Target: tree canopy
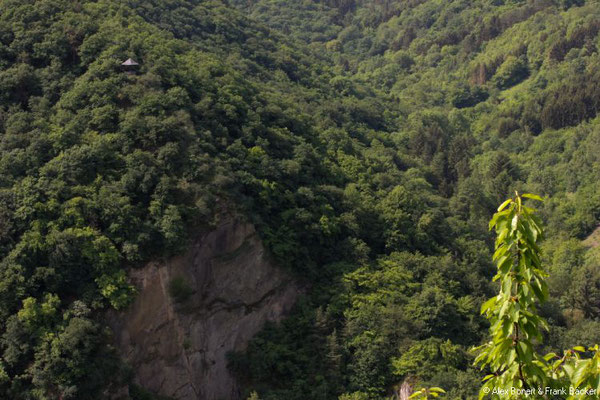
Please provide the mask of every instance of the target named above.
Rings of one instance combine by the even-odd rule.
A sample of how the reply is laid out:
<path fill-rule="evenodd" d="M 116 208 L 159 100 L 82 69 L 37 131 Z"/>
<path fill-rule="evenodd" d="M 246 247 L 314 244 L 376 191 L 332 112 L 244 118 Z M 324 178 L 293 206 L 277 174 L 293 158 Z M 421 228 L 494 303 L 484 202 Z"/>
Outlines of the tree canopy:
<path fill-rule="evenodd" d="M 285 322 L 267 325 L 243 353 L 230 354 L 230 366 L 248 395 L 265 399 L 377 399 L 389 397 L 404 380 L 416 379 L 424 386 L 445 388 L 451 398 L 476 397 L 480 379 L 468 349 L 486 338 L 487 322 L 476 310 L 494 293 L 493 239 L 485 228 L 498 203 L 515 189 L 540 193 L 549 199 L 539 210 L 551 232 L 540 253 L 551 274 L 547 289 L 553 297 L 539 311 L 549 324 L 546 350 L 598 343 L 599 289 L 597 237 L 592 234 L 600 221 L 598 99 L 598 2 L 593 0 L 493 1 L 484 0 L 344 1 L 200 0 L 138 1 L 0 0 L 0 397 L 12 399 L 100 399 L 130 383 L 134 372 L 121 362 L 102 317 L 107 309 L 126 309 L 137 292 L 127 279 L 127 270 L 183 251 L 193 236 L 214 226 L 223 209 L 250 219 L 277 263 L 310 288 Z M 120 64 L 130 57 L 139 63 L 136 73 L 125 73 Z M 131 385 L 131 398 L 152 396 Z"/>

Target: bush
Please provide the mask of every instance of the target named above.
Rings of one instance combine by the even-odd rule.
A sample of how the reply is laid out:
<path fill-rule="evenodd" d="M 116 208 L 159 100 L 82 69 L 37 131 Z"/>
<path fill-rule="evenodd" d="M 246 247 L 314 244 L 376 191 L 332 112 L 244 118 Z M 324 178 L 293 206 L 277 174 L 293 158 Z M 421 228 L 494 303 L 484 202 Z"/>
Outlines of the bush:
<path fill-rule="evenodd" d="M 519 128 L 519 123 L 512 118 L 508 117 L 503 117 L 498 120 L 498 125 L 497 129 L 499 138 L 505 138 L 511 133 Z"/>
<path fill-rule="evenodd" d="M 513 56 L 508 56 L 496 73 L 493 78 L 494 82 L 499 89 L 507 89 L 521 82 L 529 76 L 529 70 L 526 59 L 522 57 L 517 58 Z"/>
<path fill-rule="evenodd" d="M 172 278 L 169 284 L 169 293 L 172 298 L 177 302 L 183 302 L 189 299 L 189 298 L 194 292 L 193 288 L 189 286 L 184 277 L 180 276 L 177 276 Z"/>
<path fill-rule="evenodd" d="M 474 87 L 469 87 L 465 85 L 458 88 L 453 91 L 450 96 L 450 100 L 453 106 L 457 108 L 461 108 L 472 107 L 481 102 L 487 100 L 489 94 L 485 90 L 478 86 Z"/>

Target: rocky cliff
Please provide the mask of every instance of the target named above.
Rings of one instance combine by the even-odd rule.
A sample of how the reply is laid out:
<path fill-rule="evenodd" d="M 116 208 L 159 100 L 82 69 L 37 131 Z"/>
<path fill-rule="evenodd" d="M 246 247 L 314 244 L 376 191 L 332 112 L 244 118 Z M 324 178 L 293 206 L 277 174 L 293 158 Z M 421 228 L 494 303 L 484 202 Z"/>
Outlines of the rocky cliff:
<path fill-rule="evenodd" d="M 233 350 L 243 350 L 249 341 L 262 327 L 266 321 L 279 321 L 293 305 L 300 289 L 284 271 L 274 265 L 268 256 L 253 226 L 237 219 L 229 218 L 214 231 L 200 236 L 186 254 L 163 262 L 153 262 L 130 274 L 139 291 L 136 301 L 125 313 L 110 317 L 116 340 L 121 352 L 134 370 L 136 383 L 152 392 L 182 400 L 201 400 L 240 399 L 240 393 L 235 381 L 227 370 L 226 353 Z"/>

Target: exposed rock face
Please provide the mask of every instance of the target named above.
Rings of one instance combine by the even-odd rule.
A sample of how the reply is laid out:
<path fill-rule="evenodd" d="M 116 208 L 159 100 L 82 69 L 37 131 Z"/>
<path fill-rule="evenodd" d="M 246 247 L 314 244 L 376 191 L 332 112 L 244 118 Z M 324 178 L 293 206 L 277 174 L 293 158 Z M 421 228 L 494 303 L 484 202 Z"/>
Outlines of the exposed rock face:
<path fill-rule="evenodd" d="M 152 392 L 182 400 L 233 400 L 241 398 L 238 387 L 227 369 L 226 352 L 243 350 L 249 341 L 262 327 L 266 321 L 278 321 L 291 309 L 300 290 L 285 272 L 273 265 L 252 225 L 228 218 L 214 231 L 200 237 L 186 254 L 163 262 L 153 262 L 141 269 L 133 271 L 131 276 L 139 291 L 136 301 L 126 312 L 110 318 L 117 342 L 124 356 L 134 368 L 136 383 Z M 173 279 L 184 281 L 193 292 L 185 301 L 176 302 L 168 290 Z"/>
<path fill-rule="evenodd" d="M 403 400 L 408 400 L 412 394 L 414 390 L 414 385 L 416 381 L 415 377 L 409 376 L 403 381 L 401 385 L 396 385 L 394 392 L 394 399 Z"/>

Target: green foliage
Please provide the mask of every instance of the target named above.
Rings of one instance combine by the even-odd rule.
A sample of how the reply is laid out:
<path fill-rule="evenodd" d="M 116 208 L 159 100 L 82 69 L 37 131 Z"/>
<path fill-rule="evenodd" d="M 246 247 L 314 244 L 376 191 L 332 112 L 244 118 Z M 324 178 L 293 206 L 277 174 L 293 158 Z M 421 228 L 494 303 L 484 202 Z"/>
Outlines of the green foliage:
<path fill-rule="evenodd" d="M 575 346 L 561 357 L 552 352 L 542 357 L 535 348 L 542 340 L 542 330 L 548 330 L 548 324 L 538 315 L 537 306 L 548 300 L 547 274 L 542 268 L 537 241 L 542 238 L 541 222 L 535 214 L 535 210 L 522 204 L 523 198 L 542 201 L 539 196 L 528 194 L 516 195 L 515 199 L 507 199 L 500 207 L 490 222 L 490 229 L 495 228 L 497 236 L 493 258 L 497 267 L 497 273 L 493 280 L 498 281 L 500 290 L 497 296 L 490 299 L 483 304 L 481 310 L 490 322 L 491 341 L 477 348 L 476 363 L 489 368 L 490 374 L 485 377 L 479 398 L 520 398 L 524 396 L 514 390 L 532 391 L 534 397 L 545 398 L 547 388 L 561 394 L 561 389 L 566 390 L 569 399 L 595 397 L 600 389 L 599 378 L 600 354 L 598 344 L 587 349 L 581 346 Z M 592 352 L 591 358 L 584 358 L 586 352 Z M 540 394 L 538 388 L 544 388 Z"/>
<path fill-rule="evenodd" d="M 522 57 L 517 58 L 513 56 L 509 56 L 499 67 L 492 79 L 493 81 L 499 89 L 506 89 L 513 86 L 527 78 L 529 71 L 526 58 Z"/>
<path fill-rule="evenodd" d="M 538 315 L 536 304 L 548 300 L 547 274 L 542 268 L 537 241 L 542 238 L 541 220 L 535 215 L 533 209 L 522 204 L 522 197 L 542 200 L 539 196 L 526 194 L 521 197 L 517 194 L 515 199 L 509 199 L 502 204 L 490 222 L 490 229 L 495 228 L 497 237 L 493 259 L 497 266 L 498 271 L 494 278 L 499 284 L 500 290 L 497 296 L 490 299 L 482 305 L 481 312 L 485 314 L 491 325 L 490 334 L 493 340 L 479 348 L 476 363 L 489 367 L 491 371 L 481 392 L 480 398 L 496 387 L 510 392 L 511 388 L 526 389 L 549 386 L 548 378 L 543 370 L 544 360 L 535 350 L 535 345 L 542 340 L 541 329 L 548 329 L 546 321 Z"/>
<path fill-rule="evenodd" d="M 431 387 L 433 388 L 421 389 L 421 390 L 414 393 L 408 398 L 410 399 L 425 400 L 432 398 L 437 398 L 441 396 L 446 393 L 442 388 L 436 387 Z"/>
<path fill-rule="evenodd" d="M 136 291 L 127 280 L 127 270 L 156 257 L 168 257 L 186 248 L 189 231 L 210 228 L 220 207 L 249 216 L 278 262 L 310 280 L 334 273 L 321 266 L 369 254 L 371 247 L 380 248 L 383 240 L 369 233 L 379 231 L 378 211 L 371 204 L 355 208 L 344 193 L 347 184 L 360 178 L 341 166 L 352 157 L 363 180 L 357 195 L 383 197 L 397 184 L 401 165 L 395 164 L 395 147 L 388 135 L 395 129 L 396 105 L 359 84 L 335 80 L 334 70 L 312 51 L 260 26 L 221 2 L 116 2 L 111 0 L 77 3 L 65 1 L 20 2 L 7 0 L 1 2 L 0 31 L 0 326 L 2 369 L 12 383 L 0 386 L 0 398 L 78 397 L 80 380 L 68 380 L 50 360 L 35 377 L 30 366 L 49 351 L 61 353 L 64 360 L 74 356 L 43 335 L 61 333 L 60 317 L 76 318 L 65 312 L 76 302 L 82 302 L 97 316 L 109 307 L 121 310 L 131 303 Z M 77 363 L 96 356 L 106 344 L 94 329 L 80 329 L 92 342 Z M 176 302 L 190 297 L 190 288 L 176 278 L 169 287 Z M 125 75 L 118 64 L 129 56 L 141 62 L 137 75 Z M 99 380 L 110 386 L 113 370 L 98 368 Z M 101 385 L 91 387 L 85 396 L 101 396 Z M 378 183 L 372 187 L 370 170 L 377 170 Z M 391 165 L 395 171 L 394 181 L 387 180 Z"/>
<path fill-rule="evenodd" d="M 596 228 L 600 219 L 598 99 L 598 1 L 586 1 L 323 1 L 101 1 L 93 2 L 0 0 L 0 215 L 0 398 L 100 398 L 121 384 L 119 368 L 98 318 L 107 308 L 124 309 L 136 295 L 126 271 L 153 259 L 167 257 L 186 249 L 189 235 L 212 226 L 223 211 L 244 214 L 255 226 L 273 258 L 311 288 L 287 322 L 267 326 L 244 353 L 231 356 L 247 396 L 255 389 L 265 399 L 334 399 L 344 396 L 386 398 L 403 379 L 416 376 L 424 385 L 446 387 L 450 398 L 472 398 L 477 388 L 465 349 L 480 342 L 486 324 L 473 311 L 491 292 L 490 240 L 483 228 L 490 212 L 515 187 L 543 193 L 551 198 L 541 208 L 557 248 L 547 265 L 556 278 L 548 287 L 557 300 L 539 308 L 552 327 L 548 335 L 576 342 L 578 332 L 593 345 L 591 318 L 597 318 L 597 258 L 582 240 Z M 118 64 L 130 56 L 141 63 L 137 75 L 124 74 Z M 174 301 L 183 301 L 191 295 L 185 282 L 174 285 Z M 563 339 L 547 342 L 553 351 Z M 71 353 L 60 340 L 75 347 Z"/>
<path fill-rule="evenodd" d="M 332 395 L 359 396 L 370 398 L 385 398 L 387 389 L 408 376 L 419 376 L 424 381 L 439 385 L 452 381 L 456 386 L 453 395 L 464 396 L 473 394 L 472 382 L 463 385 L 454 379 L 469 365 L 468 346 L 478 342 L 479 321 L 476 317 L 473 297 L 465 294 L 469 292 L 476 296 L 480 288 L 474 274 L 478 263 L 471 264 L 466 258 L 461 261 L 453 261 L 450 257 L 421 255 L 404 252 L 393 254 L 346 273 L 333 291 L 334 295 L 325 311 L 314 314 L 304 309 L 278 327 L 270 327 L 251 343 L 247 353 L 236 355 L 232 363 L 233 369 L 246 378 L 258 383 L 257 388 L 277 388 L 266 393 L 273 398 L 303 398 L 307 393 L 311 396 L 321 396 L 326 387 Z M 315 381 L 305 382 L 301 380 L 307 370 L 311 379 L 324 379 L 327 386 L 317 386 Z M 292 387 L 278 383 L 291 376 L 295 379 Z M 343 326 L 336 326 L 337 313 L 343 313 Z M 298 345 L 298 336 L 309 338 Z"/>
<path fill-rule="evenodd" d="M 454 90 L 450 95 L 450 102 L 454 107 L 459 108 L 472 107 L 481 102 L 486 100 L 490 96 L 485 90 L 478 86 L 475 87 L 463 86 Z"/>
<path fill-rule="evenodd" d="M 19 320 L 28 330 L 35 331 L 38 336 L 42 336 L 47 333 L 45 329 L 54 322 L 56 322 L 60 300 L 57 295 L 45 294 L 43 303 L 38 304 L 37 299 L 30 297 L 24 299 L 22 307 L 17 314 Z"/>
<path fill-rule="evenodd" d="M 339 397 L 338 400 L 368 400 L 368 396 L 366 393 L 360 392 L 353 392 L 355 393 L 348 394 L 344 394 Z"/>
<path fill-rule="evenodd" d="M 447 367 L 464 368 L 466 360 L 465 356 L 461 350 L 460 346 L 455 345 L 449 340 L 443 341 L 436 338 L 431 338 L 423 341 L 419 342 L 412 346 L 398 358 L 392 360 L 395 375 L 404 376 L 410 374 L 414 374 L 424 379 L 428 379 Z"/>
<path fill-rule="evenodd" d="M 100 292 L 109 302 L 111 306 L 117 310 L 123 309 L 132 302 L 136 292 L 135 287 L 129 284 L 126 277 L 125 271 L 121 270 L 112 275 L 102 275 L 96 279 Z"/>
<path fill-rule="evenodd" d="M 256 391 L 253 391 L 250 395 L 247 400 L 260 400 L 260 399 Z"/>
<path fill-rule="evenodd" d="M 570 399 L 596 397 L 600 386 L 599 381 L 600 351 L 597 345 L 587 348 L 578 345 L 564 352 L 562 358 L 553 352 L 543 356 L 537 352 L 543 337 L 542 330 L 549 330 L 547 323 L 539 314 L 537 307 L 548 301 L 547 274 L 542 268 L 538 243 L 543 235 L 541 220 L 535 214 L 536 210 L 523 204 L 523 199 L 543 201 L 540 196 L 529 194 L 518 195 L 501 203 L 489 224 L 489 228 L 496 230 L 495 251 L 493 257 L 498 271 L 492 280 L 498 281 L 499 293 L 481 305 L 481 311 L 490 322 L 490 341 L 474 349 L 478 355 L 474 361 L 489 372 L 480 391 L 479 398 L 506 399 L 517 399 L 525 397 L 546 398 L 558 395 Z M 406 361 L 401 359 L 394 361 L 399 373 L 416 358 L 418 363 L 423 362 L 423 355 L 436 357 L 439 351 L 445 359 L 442 347 L 429 346 L 413 351 Z M 438 397 L 438 387 L 417 390 L 410 398 Z M 591 352 L 591 358 L 583 357 Z"/>
<path fill-rule="evenodd" d="M 169 282 L 168 290 L 171 297 L 177 302 L 183 302 L 187 300 L 194 292 L 193 288 L 189 284 L 184 276 L 174 276 Z"/>
<path fill-rule="evenodd" d="M 128 376 L 113 349 L 108 346 L 109 338 L 105 330 L 96 322 L 90 318 L 90 310 L 82 301 L 76 301 L 63 313 L 59 313 L 60 301 L 56 295 L 46 295 L 43 303 L 39 304 L 32 298 L 26 299 L 16 317 L 11 317 L 6 323 L 7 328 L 2 337 L 4 364 L 7 368 L 2 370 L 9 373 L 22 364 L 35 352 L 34 360 L 28 367 L 28 374 L 5 379 L 0 382 L 0 388 L 11 398 L 21 398 L 29 387 L 32 398 L 53 398 L 59 394 L 65 398 L 94 399 L 100 391 L 112 391 L 111 384 L 123 385 Z M 111 376 L 105 373 L 112 370 Z M 23 341 L 24 336 L 29 341 Z"/>

